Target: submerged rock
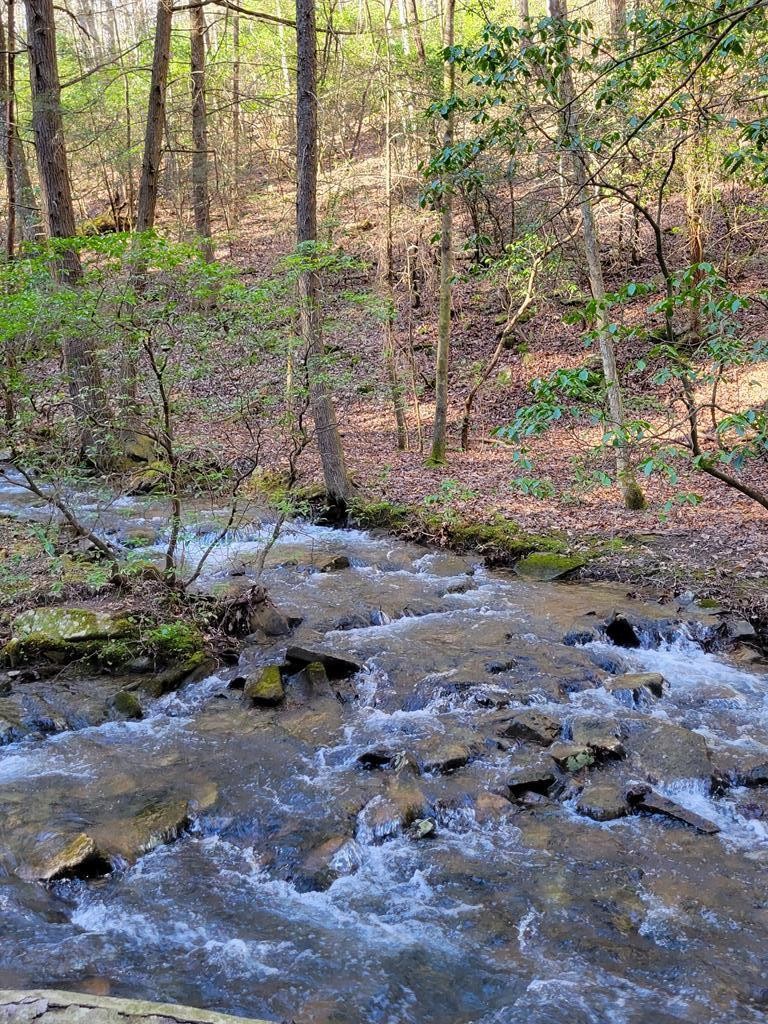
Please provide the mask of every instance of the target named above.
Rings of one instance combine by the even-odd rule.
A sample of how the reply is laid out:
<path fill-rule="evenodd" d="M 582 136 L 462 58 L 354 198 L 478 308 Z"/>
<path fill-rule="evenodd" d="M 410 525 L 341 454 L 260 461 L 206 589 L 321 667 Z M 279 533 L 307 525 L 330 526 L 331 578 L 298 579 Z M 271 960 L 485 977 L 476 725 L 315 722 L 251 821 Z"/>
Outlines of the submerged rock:
<path fill-rule="evenodd" d="M 626 795 L 629 805 L 636 811 L 640 811 L 652 814 L 659 814 L 692 827 L 702 833 L 711 835 L 720 832 L 719 826 L 669 799 L 653 791 L 649 785 L 635 785 L 628 789 Z"/>
<path fill-rule="evenodd" d="M 330 573 L 350 568 L 351 564 L 350 560 L 346 555 L 340 554 L 335 554 L 319 560 L 316 564 L 317 571 L 321 573 Z"/>
<path fill-rule="evenodd" d="M 548 746 L 561 734 L 561 724 L 558 720 L 547 714 L 533 709 L 526 709 L 501 720 L 502 726 L 498 734 L 505 737 L 533 742 L 543 745 Z"/>
<path fill-rule="evenodd" d="M 487 792 L 480 794 L 476 797 L 474 807 L 475 817 L 479 825 L 514 816 L 515 808 L 508 798 L 496 793 Z"/>
<path fill-rule="evenodd" d="M 339 854 L 350 841 L 347 836 L 340 835 L 331 837 L 312 849 L 303 861 L 294 882 L 300 891 L 326 891 L 342 873 L 337 867 L 335 862 Z M 354 870 L 357 865 L 351 863 L 348 867 Z"/>
<path fill-rule="evenodd" d="M 576 808 L 579 813 L 598 821 L 609 821 L 625 816 L 629 813 L 629 807 L 622 789 L 619 785 L 609 783 L 599 782 L 587 786 L 580 795 L 576 804 Z"/>
<path fill-rule="evenodd" d="M 284 700 L 285 694 L 279 665 L 269 665 L 247 677 L 243 688 L 244 696 L 255 704 L 265 706 L 275 706 Z"/>
<path fill-rule="evenodd" d="M 410 781 L 400 779 L 387 789 L 387 794 L 375 796 L 362 810 L 358 816 L 357 836 L 366 841 L 383 841 L 399 833 L 410 826 L 418 819 L 427 817 L 428 810 L 425 798 L 419 787 Z"/>

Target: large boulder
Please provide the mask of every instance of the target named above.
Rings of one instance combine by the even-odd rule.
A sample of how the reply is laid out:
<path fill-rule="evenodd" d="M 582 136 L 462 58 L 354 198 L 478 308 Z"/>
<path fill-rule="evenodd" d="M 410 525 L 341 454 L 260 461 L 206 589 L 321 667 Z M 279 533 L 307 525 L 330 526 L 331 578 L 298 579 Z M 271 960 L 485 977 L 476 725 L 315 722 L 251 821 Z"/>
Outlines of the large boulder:
<path fill-rule="evenodd" d="M 17 616 L 11 624 L 11 638 L 4 648 L 5 656 L 14 664 L 40 659 L 64 663 L 95 652 L 107 642 L 120 639 L 132 633 L 133 624 L 126 615 L 85 608 L 67 606 L 30 609 Z"/>

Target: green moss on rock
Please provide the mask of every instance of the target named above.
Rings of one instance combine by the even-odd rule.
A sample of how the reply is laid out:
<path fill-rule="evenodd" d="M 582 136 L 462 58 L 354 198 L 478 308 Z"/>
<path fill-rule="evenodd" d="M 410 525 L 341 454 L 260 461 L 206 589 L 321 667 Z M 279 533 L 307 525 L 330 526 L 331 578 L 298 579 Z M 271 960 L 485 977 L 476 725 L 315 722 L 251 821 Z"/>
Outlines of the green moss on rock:
<path fill-rule="evenodd" d="M 145 652 L 153 656 L 156 662 L 163 664 L 170 664 L 181 661 L 185 661 L 202 652 L 204 643 L 202 635 L 196 627 L 182 621 L 177 621 L 158 625 L 145 633 L 142 639 Z"/>
<path fill-rule="evenodd" d="M 273 706 L 283 701 L 285 695 L 280 668 L 276 665 L 270 665 L 254 674 L 247 679 L 244 688 L 244 696 L 255 704 L 269 706 Z"/>
<path fill-rule="evenodd" d="M 559 553 L 536 551 L 521 559 L 514 567 L 517 574 L 524 578 L 539 581 L 550 581 L 565 577 L 586 564 L 586 559 L 576 555 L 568 555 Z"/>

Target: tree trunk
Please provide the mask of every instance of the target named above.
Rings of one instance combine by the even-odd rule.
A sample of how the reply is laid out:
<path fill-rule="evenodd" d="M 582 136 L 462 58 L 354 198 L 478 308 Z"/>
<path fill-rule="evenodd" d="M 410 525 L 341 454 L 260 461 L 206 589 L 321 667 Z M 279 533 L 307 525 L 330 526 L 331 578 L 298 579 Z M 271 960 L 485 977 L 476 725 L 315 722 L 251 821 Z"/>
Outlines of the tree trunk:
<path fill-rule="evenodd" d="M 385 130 L 385 187 L 386 209 L 385 262 L 383 275 L 384 291 L 387 307 L 384 325 L 384 360 L 393 404 L 399 449 L 406 450 L 408 446 L 408 432 L 404 406 L 404 392 L 398 376 L 393 323 L 395 312 L 393 260 L 393 208 L 392 168 L 391 53 L 389 22 L 389 8 L 386 8 L 385 17 L 387 24 L 386 37 Z"/>
<path fill-rule="evenodd" d="M 435 389 L 435 409 L 433 429 L 433 438 L 430 461 L 436 464 L 445 463 L 446 449 L 451 325 L 453 217 L 453 184 L 447 172 L 443 175 L 441 209 L 439 310 Z M 445 48 L 453 47 L 455 0 L 445 0 L 444 43 Z M 453 95 L 455 82 L 455 65 L 448 60 L 444 69 L 444 98 L 448 99 Z M 452 148 L 454 141 L 454 115 L 452 109 L 446 116 L 443 142 L 444 149 Z"/>
<path fill-rule="evenodd" d="M 14 161 L 15 137 L 15 91 L 14 0 L 8 0 L 8 26 L 7 45 L 3 24 L 0 16 L 0 46 L 3 52 L 0 62 L 0 101 L 4 100 L 2 131 L 3 137 L 3 152 L 6 170 L 7 208 L 6 254 L 9 259 L 13 258 L 15 247 L 16 223 L 16 207 Z"/>
<path fill-rule="evenodd" d="M 296 0 L 297 63 L 297 95 L 296 118 L 297 142 L 297 184 L 296 207 L 297 239 L 298 245 L 317 242 L 317 180 L 318 144 L 317 69 L 315 0 Z M 318 300 L 318 280 L 315 271 L 307 270 L 299 275 L 298 287 L 300 331 L 307 358 L 310 395 L 320 457 L 329 500 L 342 509 L 346 506 L 351 490 L 333 404 L 325 377 L 324 356 Z"/>
<path fill-rule="evenodd" d="M 240 17 L 238 12 L 233 12 L 233 57 L 232 80 L 232 134 L 233 138 L 232 197 L 233 202 L 237 199 L 239 176 L 240 154 L 240 84 L 241 66 L 240 43 Z"/>
<path fill-rule="evenodd" d="M 157 198 L 165 115 L 165 105 L 170 49 L 172 18 L 172 0 L 159 0 L 157 10 L 156 25 L 144 151 L 138 199 L 137 231 L 146 231 L 154 226 Z"/>
<path fill-rule="evenodd" d="M 569 154 L 578 197 L 588 276 L 592 294 L 598 305 L 597 322 L 599 337 L 599 346 L 607 392 L 609 424 L 617 440 L 616 455 L 617 475 L 627 508 L 636 509 L 644 507 L 645 499 L 635 477 L 629 460 L 626 442 L 622 440 L 625 432 L 625 414 L 613 342 L 607 330 L 606 314 L 602 304 L 606 294 L 588 172 L 588 159 L 581 140 L 579 124 L 579 113 L 574 82 L 566 51 L 563 55 L 564 68 L 560 80 L 560 94 L 562 105 L 563 146 Z M 566 0 L 548 0 L 548 13 L 553 20 L 562 24 L 568 19 Z"/>
<path fill-rule="evenodd" d="M 626 33 L 626 0 L 608 0 L 609 26 L 610 36 L 613 43 L 616 47 L 621 48 L 625 45 L 627 40 Z"/>
<path fill-rule="evenodd" d="M 53 0 L 25 0 L 33 122 L 40 178 L 44 196 L 49 233 L 52 238 L 71 238 L 77 233 L 62 123 Z M 103 441 L 111 417 L 102 381 L 101 372 L 92 341 L 85 332 L 65 336 L 63 349 L 72 407 L 80 435 L 80 451 L 96 462 L 104 460 Z M 66 284 L 77 285 L 83 276 L 78 252 L 66 248 L 61 255 L 61 276 Z"/>
<path fill-rule="evenodd" d="M 205 21 L 202 4 L 197 4 L 190 10 L 190 52 L 193 148 L 192 161 L 192 198 L 196 233 L 202 244 L 205 257 L 209 261 L 213 259 L 213 249 L 211 239 L 209 190 L 208 185 L 208 154 L 207 117 L 205 91 Z"/>
<path fill-rule="evenodd" d="M 518 0 L 518 12 L 521 26 L 522 28 L 529 17 L 529 0 Z"/>

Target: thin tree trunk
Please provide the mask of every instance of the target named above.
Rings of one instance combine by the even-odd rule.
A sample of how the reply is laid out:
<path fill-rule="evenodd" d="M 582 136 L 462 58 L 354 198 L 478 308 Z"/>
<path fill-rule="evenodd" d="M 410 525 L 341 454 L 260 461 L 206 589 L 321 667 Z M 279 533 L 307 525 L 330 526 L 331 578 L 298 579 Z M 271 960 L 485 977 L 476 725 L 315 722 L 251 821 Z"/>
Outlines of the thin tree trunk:
<path fill-rule="evenodd" d="M 430 461 L 436 464 L 443 464 L 446 458 L 451 319 L 452 277 L 453 269 L 452 251 L 453 237 L 453 185 L 449 173 L 443 175 L 441 205 L 440 266 L 438 337 L 435 386 L 435 408 L 432 445 Z M 445 0 L 444 45 L 446 49 L 453 46 L 455 0 Z M 455 65 L 447 60 L 444 70 L 444 96 L 447 100 L 453 95 L 455 82 Z M 453 146 L 455 125 L 453 110 L 446 115 L 443 145 L 446 150 Z"/>
<path fill-rule="evenodd" d="M 609 424 L 617 440 L 616 455 L 617 475 L 627 508 L 634 509 L 644 508 L 645 500 L 631 466 L 626 443 L 623 439 L 625 432 L 625 413 L 613 342 L 607 330 L 608 325 L 603 304 L 606 294 L 596 226 L 589 182 L 587 158 L 580 137 L 579 114 L 574 83 L 567 52 L 563 56 L 564 69 L 560 79 L 560 93 L 562 104 L 563 145 L 570 154 L 572 170 L 578 196 L 587 269 L 592 295 L 598 306 L 597 321 L 599 346 L 607 392 Z M 549 17 L 562 24 L 568 20 L 566 0 L 548 0 Z"/>
<path fill-rule="evenodd" d="M 529 4 L 528 0 L 518 0 L 518 12 L 521 26 L 522 28 L 529 17 Z"/>
<path fill-rule="evenodd" d="M 144 231 L 154 227 L 158 188 L 165 115 L 165 107 L 170 49 L 172 18 L 172 0 L 159 0 L 157 10 L 153 63 L 152 67 L 143 159 L 138 199 L 137 230 Z"/>
<path fill-rule="evenodd" d="M 427 65 L 427 60 L 425 47 L 422 34 L 418 11 L 417 0 L 410 0 L 411 13 L 414 38 L 422 67 L 426 69 Z"/>
<path fill-rule="evenodd" d="M 14 171 L 15 127 L 15 13 L 14 0 L 8 0 L 8 27 L 6 44 L 4 28 L 0 19 L 0 44 L 3 50 L 2 71 L 0 78 L 0 87 L 5 100 L 4 117 L 4 142 L 3 147 L 5 159 L 8 209 L 7 218 L 6 253 L 9 260 L 13 257 L 15 249 L 16 223 L 16 184 Z"/>
<path fill-rule="evenodd" d="M 207 117 L 205 91 L 205 21 L 202 4 L 197 4 L 190 10 L 190 51 L 193 147 L 192 162 L 192 198 L 196 233 L 202 244 L 205 257 L 209 261 L 213 259 L 213 250 L 211 238 L 209 190 L 208 183 L 208 154 Z"/>
<path fill-rule="evenodd" d="M 399 450 L 406 450 L 408 446 L 408 432 L 403 400 L 404 394 L 398 375 L 394 338 L 393 321 L 395 314 L 393 260 L 393 217 L 391 103 L 391 52 L 389 28 L 387 23 L 386 35 L 385 134 L 385 168 L 386 224 L 384 280 L 384 288 L 387 307 L 384 328 L 384 360 L 388 377 L 396 424 Z M 389 22 L 389 7 L 385 15 Z"/>
<path fill-rule="evenodd" d="M 232 191 L 232 199 L 236 200 L 239 180 L 240 150 L 240 76 L 241 70 L 240 47 L 240 18 L 238 12 L 233 12 L 233 58 L 232 81 L 232 124 L 233 146 Z"/>
<path fill-rule="evenodd" d="M 616 47 L 621 48 L 625 45 L 627 40 L 626 9 L 626 0 L 608 0 L 609 25 L 609 29 L 612 42 Z"/>
<path fill-rule="evenodd" d="M 40 178 L 44 194 L 49 233 L 53 238 L 71 238 L 77 233 L 62 122 L 53 0 L 25 0 L 33 122 Z M 85 331 L 66 334 L 63 350 L 73 411 L 80 434 L 81 451 L 99 463 L 104 460 L 103 441 L 111 417 L 102 380 L 101 372 L 91 339 Z M 82 280 L 82 269 L 77 251 L 66 248 L 61 255 L 61 276 L 65 283 L 76 285 Z"/>
<path fill-rule="evenodd" d="M 297 239 L 298 244 L 317 242 L 317 202 L 318 124 L 315 0 L 296 0 L 297 63 L 297 94 L 296 117 L 297 143 L 297 186 L 296 205 Z M 342 510 L 346 507 L 351 491 L 333 403 L 330 395 L 323 365 L 324 352 L 318 303 L 318 279 L 315 271 L 307 270 L 299 275 L 298 287 L 300 331 L 307 357 L 310 395 L 317 440 L 327 493 L 330 501 Z"/>

